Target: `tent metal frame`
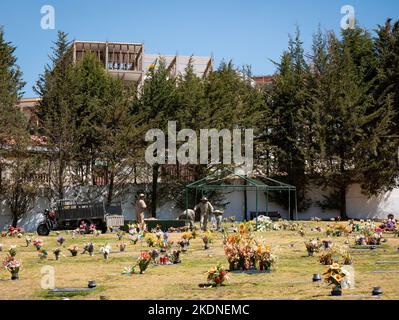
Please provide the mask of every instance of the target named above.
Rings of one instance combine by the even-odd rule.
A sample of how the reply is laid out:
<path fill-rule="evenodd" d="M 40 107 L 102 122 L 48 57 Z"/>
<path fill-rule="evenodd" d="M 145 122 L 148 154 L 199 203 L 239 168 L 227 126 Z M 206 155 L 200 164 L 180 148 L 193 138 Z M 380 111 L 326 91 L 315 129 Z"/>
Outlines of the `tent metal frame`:
<path fill-rule="evenodd" d="M 229 168 L 225 168 L 221 169 L 218 169 L 204 178 L 189 184 L 185 186 L 185 208 L 188 209 L 188 194 L 189 190 L 196 190 L 196 194 L 199 190 L 203 195 L 205 191 L 230 190 L 232 189 L 242 191 L 256 191 L 256 225 L 258 224 L 259 204 L 258 206 L 259 198 L 259 191 L 264 191 L 266 199 L 266 213 L 268 213 L 269 201 L 269 192 L 274 191 L 288 191 L 288 214 L 290 220 L 291 214 L 291 193 L 294 192 L 295 202 L 294 210 L 295 214 L 295 219 L 298 220 L 297 203 L 297 192 L 296 187 L 276 180 L 268 177 L 263 178 L 266 182 L 257 180 L 235 172 Z M 218 183 L 230 176 L 235 176 L 246 182 L 242 185 L 237 185 L 222 183 Z"/>

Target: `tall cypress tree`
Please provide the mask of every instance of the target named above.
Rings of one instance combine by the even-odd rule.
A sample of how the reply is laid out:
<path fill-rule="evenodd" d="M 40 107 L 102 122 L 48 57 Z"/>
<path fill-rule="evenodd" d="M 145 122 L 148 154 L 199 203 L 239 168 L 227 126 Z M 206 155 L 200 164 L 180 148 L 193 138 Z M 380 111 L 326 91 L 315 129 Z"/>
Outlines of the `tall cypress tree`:
<path fill-rule="evenodd" d="M 71 159 L 71 148 L 73 140 L 72 125 L 73 112 L 71 109 L 70 101 L 71 97 L 67 74 L 72 62 L 72 56 L 71 47 L 66 33 L 59 31 L 50 56 L 50 65 L 46 65 L 43 75 L 40 75 L 34 89 L 41 99 L 37 108 L 37 114 L 40 121 L 40 125 L 37 131 L 48 138 L 48 145 L 53 151 L 49 159 L 50 173 L 49 187 L 54 197 L 60 199 L 64 199 L 64 183 L 67 167 Z"/>

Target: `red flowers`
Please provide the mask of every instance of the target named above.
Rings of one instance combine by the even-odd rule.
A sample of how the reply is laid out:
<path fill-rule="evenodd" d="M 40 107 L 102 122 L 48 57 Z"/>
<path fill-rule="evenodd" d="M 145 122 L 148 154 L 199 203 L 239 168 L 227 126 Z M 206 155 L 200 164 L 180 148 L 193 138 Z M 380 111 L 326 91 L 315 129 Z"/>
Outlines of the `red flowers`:
<path fill-rule="evenodd" d="M 220 281 L 220 277 L 216 277 L 215 281 L 218 285 L 219 284 L 221 280 Z"/>

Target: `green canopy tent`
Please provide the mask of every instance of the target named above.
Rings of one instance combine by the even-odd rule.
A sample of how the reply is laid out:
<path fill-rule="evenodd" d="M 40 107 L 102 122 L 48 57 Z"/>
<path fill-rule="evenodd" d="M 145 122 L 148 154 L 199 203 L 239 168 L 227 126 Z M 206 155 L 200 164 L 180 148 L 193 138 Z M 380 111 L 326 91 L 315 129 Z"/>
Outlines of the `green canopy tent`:
<path fill-rule="evenodd" d="M 185 188 L 185 208 L 188 209 L 189 205 L 188 195 L 190 190 L 195 190 L 196 194 L 199 192 L 203 195 L 207 192 L 212 191 L 255 191 L 256 211 L 256 223 L 258 222 L 259 206 L 259 192 L 263 192 L 265 196 L 265 212 L 269 213 L 269 196 L 270 192 L 278 191 L 282 192 L 287 191 L 288 208 L 289 216 L 291 216 L 291 197 L 293 192 L 294 200 L 294 209 L 295 219 L 298 220 L 296 187 L 267 177 L 262 177 L 262 182 L 258 179 L 254 179 L 244 175 L 239 174 L 228 168 L 222 168 L 224 169 L 219 169 L 202 179 L 189 184 Z M 245 184 L 232 184 L 233 180 L 242 180 Z"/>

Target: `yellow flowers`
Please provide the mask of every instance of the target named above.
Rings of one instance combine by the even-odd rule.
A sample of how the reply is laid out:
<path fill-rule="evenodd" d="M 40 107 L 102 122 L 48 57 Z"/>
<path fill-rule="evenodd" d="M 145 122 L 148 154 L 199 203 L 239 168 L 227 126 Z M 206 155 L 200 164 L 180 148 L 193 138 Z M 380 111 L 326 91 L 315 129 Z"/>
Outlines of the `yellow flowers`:
<path fill-rule="evenodd" d="M 240 234 L 244 234 L 246 231 L 246 227 L 244 223 L 241 223 L 239 226 L 239 230 Z"/>

